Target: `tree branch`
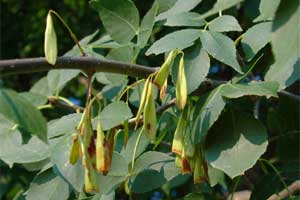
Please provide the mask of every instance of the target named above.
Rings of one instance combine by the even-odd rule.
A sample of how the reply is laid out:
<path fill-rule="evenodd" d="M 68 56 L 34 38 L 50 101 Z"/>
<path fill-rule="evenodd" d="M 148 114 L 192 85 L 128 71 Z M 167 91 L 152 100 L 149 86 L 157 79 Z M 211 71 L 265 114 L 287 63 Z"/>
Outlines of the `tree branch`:
<path fill-rule="evenodd" d="M 11 59 L 9 60 L 0 60 L 0 77 L 9 75 L 29 73 L 47 71 L 55 69 L 76 69 L 81 70 L 85 72 L 89 71 L 100 72 L 107 72 L 127 75 L 137 77 L 143 78 L 156 71 L 160 68 L 156 67 L 152 67 L 139 65 L 116 61 L 111 60 L 107 60 L 97 59 L 89 57 L 59 57 L 56 62 L 55 66 L 50 65 L 45 58 L 41 57 L 39 58 Z M 283 90 L 279 92 L 280 95 L 289 97 L 296 101 L 300 102 L 300 97 L 297 95 Z M 213 86 L 218 85 L 221 83 L 226 83 L 225 81 L 207 80 L 205 84 Z M 202 93 L 202 91 L 199 92 Z"/>
<path fill-rule="evenodd" d="M 55 66 L 50 65 L 45 58 L 41 57 L 39 58 L 12 59 L 8 60 L 0 60 L 0 77 L 9 75 L 18 74 L 30 73 L 47 71 L 55 69 L 78 69 L 84 71 L 88 70 L 98 72 L 108 72 L 128 75 L 138 77 L 146 77 L 150 74 L 158 70 L 158 68 L 150 67 L 122 62 L 107 60 L 97 59 L 89 57 L 59 57 L 56 62 Z"/>

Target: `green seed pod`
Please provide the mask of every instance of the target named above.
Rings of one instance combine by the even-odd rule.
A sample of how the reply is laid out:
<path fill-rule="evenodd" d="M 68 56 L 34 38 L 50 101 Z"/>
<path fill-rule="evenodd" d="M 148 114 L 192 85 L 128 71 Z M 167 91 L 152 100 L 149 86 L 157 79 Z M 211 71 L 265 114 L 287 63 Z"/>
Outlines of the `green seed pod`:
<path fill-rule="evenodd" d="M 185 154 L 185 151 L 183 147 L 182 151 L 182 155 L 181 159 L 182 163 L 182 174 L 188 174 L 192 173 L 192 170 L 189 164 L 189 161 Z"/>
<path fill-rule="evenodd" d="M 175 160 L 175 166 L 179 168 L 183 167 L 182 166 L 182 162 L 180 156 L 176 155 Z"/>
<path fill-rule="evenodd" d="M 195 159 L 195 165 L 193 178 L 194 182 L 194 184 L 199 184 L 205 181 L 205 172 L 203 164 L 203 160 L 201 154 L 197 154 L 199 155 L 196 155 L 194 159 Z"/>
<path fill-rule="evenodd" d="M 178 53 L 178 51 L 176 50 L 172 50 L 169 54 L 167 58 L 160 68 L 156 76 L 155 75 L 154 83 L 160 90 L 161 88 L 167 79 L 170 71 L 170 69 L 173 64 L 174 60 Z"/>
<path fill-rule="evenodd" d="M 185 107 L 187 99 L 187 87 L 185 71 L 184 58 L 184 56 L 182 56 L 180 60 L 178 72 L 176 84 L 176 103 L 179 109 L 183 109 Z"/>
<path fill-rule="evenodd" d="M 105 161 L 105 136 L 101 126 L 100 117 L 97 124 L 97 131 L 96 148 L 96 168 L 98 172 L 102 172 L 107 171 L 107 167 Z"/>
<path fill-rule="evenodd" d="M 90 193 L 92 193 L 99 192 L 96 176 L 96 174 L 94 170 L 89 170 L 85 169 L 85 176 L 84 180 L 85 186 L 85 192 Z"/>
<path fill-rule="evenodd" d="M 183 144 L 183 137 L 186 125 L 186 114 L 185 109 L 181 114 L 179 119 L 177 125 L 174 135 L 172 145 L 172 152 L 181 157 L 182 156 Z"/>
<path fill-rule="evenodd" d="M 162 99 L 164 98 L 166 93 L 168 80 L 166 79 L 163 85 L 160 90 L 160 100 L 164 100 Z"/>
<path fill-rule="evenodd" d="M 147 135 L 150 140 L 150 141 L 154 141 L 156 137 L 156 127 L 157 123 L 156 114 L 155 101 L 153 97 L 152 84 L 151 82 L 148 86 L 148 90 L 147 93 L 148 93 L 144 109 L 144 122 L 143 126 L 145 131 L 146 131 Z"/>
<path fill-rule="evenodd" d="M 44 42 L 44 51 L 47 62 L 52 65 L 55 65 L 57 58 L 57 39 L 53 22 L 52 17 L 50 12 L 48 12 L 46 23 L 45 35 Z"/>
<path fill-rule="evenodd" d="M 148 88 L 150 81 L 151 83 L 150 78 L 152 77 L 148 77 L 145 82 L 141 97 L 140 104 L 136 117 L 135 125 L 135 129 L 136 129 L 140 120 L 140 117 L 144 109 L 147 97 L 147 95 L 148 91 L 147 93 L 149 86 Z"/>
<path fill-rule="evenodd" d="M 77 133 L 73 135 L 73 141 L 71 149 L 70 157 L 69 158 L 69 162 L 73 165 L 77 162 L 80 156 L 80 144 L 78 139 L 78 135 Z"/>

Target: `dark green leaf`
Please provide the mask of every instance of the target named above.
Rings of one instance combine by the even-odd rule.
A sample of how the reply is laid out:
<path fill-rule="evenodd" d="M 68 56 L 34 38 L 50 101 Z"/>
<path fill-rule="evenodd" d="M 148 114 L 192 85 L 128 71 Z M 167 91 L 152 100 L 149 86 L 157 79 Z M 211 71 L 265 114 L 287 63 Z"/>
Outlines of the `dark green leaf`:
<path fill-rule="evenodd" d="M 299 47 L 300 41 L 299 32 L 297 27 L 300 27 L 300 22 L 299 18 L 300 12 L 300 6 L 299 1 L 292 1 L 287 4 L 283 1 L 280 5 L 274 21 L 272 29 L 273 29 L 271 44 L 272 44 L 272 50 L 275 58 L 275 62 L 270 68 L 265 77 L 265 80 L 270 81 L 278 81 L 280 84 L 280 89 L 284 89 L 293 83 L 300 78 L 300 54 Z"/>
<path fill-rule="evenodd" d="M 10 120 L 18 124 L 18 128 L 23 132 L 33 134 L 39 137 L 42 141 L 47 141 L 47 136 L 46 121 L 39 110 L 32 105 L 32 104 L 12 90 L 0 89 L 0 113 Z"/>
<path fill-rule="evenodd" d="M 166 181 L 166 180 L 163 175 L 164 174 L 155 170 L 150 169 L 146 169 L 137 175 L 132 181 L 131 191 L 135 193 L 143 193 L 148 192 L 154 189 L 161 187 Z"/>
<path fill-rule="evenodd" d="M 242 31 L 242 29 L 239 24 L 236 18 L 232 16 L 228 15 L 223 15 L 216 18 L 210 22 L 209 23 L 209 29 L 216 32 L 220 32 L 237 31 Z"/>
<path fill-rule="evenodd" d="M 206 159 L 213 167 L 223 171 L 232 178 L 244 174 L 245 171 L 253 166 L 260 157 L 266 150 L 268 144 L 266 128 L 259 121 L 244 113 L 236 112 L 236 113 L 230 110 L 224 114 L 221 119 L 217 122 L 209 133 L 206 141 L 205 154 Z"/>
<path fill-rule="evenodd" d="M 256 55 L 258 51 L 264 47 L 271 39 L 271 31 L 272 23 L 270 22 L 266 22 L 264 23 L 260 23 L 253 26 L 247 30 L 244 34 L 241 42 L 247 61 L 249 61 Z"/>
<path fill-rule="evenodd" d="M 197 29 L 183 29 L 185 30 L 181 30 L 173 32 L 165 36 L 158 40 L 147 50 L 146 55 L 155 54 L 159 54 L 171 51 L 172 50 L 177 48 L 177 49 L 181 50 L 188 47 L 193 45 L 195 40 L 197 40 L 200 36 L 200 31 Z"/>
<path fill-rule="evenodd" d="M 200 36 L 203 47 L 211 56 L 225 64 L 230 66 L 231 67 L 236 71 L 240 73 L 242 73 L 238 62 L 236 56 L 236 49 L 234 43 L 230 38 L 226 36 L 221 33 L 210 31 L 202 31 Z"/>
<path fill-rule="evenodd" d="M 64 200 L 68 199 L 69 195 L 69 190 L 68 183 L 66 182 L 60 177 L 54 174 L 52 171 L 49 170 L 45 172 L 36 176 L 33 181 L 30 185 L 26 195 L 26 199 L 31 200 L 42 200 L 40 199 L 47 200 Z"/>
<path fill-rule="evenodd" d="M 202 19 L 200 14 L 192 12 L 184 12 L 182 13 L 176 14 L 169 17 L 168 16 L 166 23 L 163 25 L 170 26 L 187 26 L 200 27 L 204 25 L 205 24 L 205 20 Z"/>
<path fill-rule="evenodd" d="M 93 0 L 89 3 L 99 12 L 100 17 L 105 28 L 112 38 L 116 41 L 120 43 L 127 43 L 138 33 L 139 25 L 139 14 L 137 9 L 132 1 L 128 0 Z"/>
<path fill-rule="evenodd" d="M 248 95 L 262 96 L 273 97 L 278 97 L 277 93 L 278 91 L 279 84 L 277 82 L 273 81 L 274 82 L 255 82 L 236 84 L 227 84 L 223 86 L 222 90 L 222 94 L 224 97 L 231 98 L 237 98 Z"/>
<path fill-rule="evenodd" d="M 206 98 L 203 105 L 201 107 L 199 114 L 196 113 L 197 115 L 192 133 L 192 140 L 194 144 L 196 144 L 200 142 L 203 142 L 206 136 L 208 131 L 219 117 L 219 116 L 224 108 L 226 103 L 222 96 L 221 90 L 222 90 L 223 85 L 221 85 L 209 93 L 209 94 Z"/>
<path fill-rule="evenodd" d="M 187 12 L 191 10 L 197 6 L 202 0 L 177 0 L 173 7 L 166 11 L 167 12 L 162 13 L 156 17 L 156 21 L 162 20 L 167 18 L 173 15 L 184 12 Z"/>
<path fill-rule="evenodd" d="M 260 15 L 256 18 L 255 18 L 253 22 L 256 22 L 269 20 L 273 20 L 274 17 L 277 9 L 280 3 L 280 0 L 271 0 L 273 1 L 265 0 L 260 0 L 259 11 L 260 11 Z"/>

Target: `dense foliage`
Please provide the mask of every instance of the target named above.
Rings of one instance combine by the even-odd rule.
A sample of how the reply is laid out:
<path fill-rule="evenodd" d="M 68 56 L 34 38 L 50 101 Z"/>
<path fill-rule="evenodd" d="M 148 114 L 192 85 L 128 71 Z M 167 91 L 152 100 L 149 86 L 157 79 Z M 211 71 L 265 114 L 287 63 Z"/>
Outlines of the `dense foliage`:
<path fill-rule="evenodd" d="M 205 0 L 158 0 L 145 2 L 126 0 L 91 0 L 89 4 L 68 2 L 73 6 L 78 6 L 79 15 L 84 15 L 83 9 L 89 9 L 90 23 L 65 19 L 69 12 L 41 9 L 38 15 L 30 17 L 40 25 L 27 32 L 37 31 L 44 41 L 31 44 L 29 35 L 24 46 L 25 35 L 20 39 L 21 51 L 16 54 L 15 49 L 8 48 L 7 57 L 37 56 L 44 50 L 47 61 L 54 68 L 45 74 L 35 75 L 33 79 L 39 78 L 28 91 L 14 85 L 14 78 L 0 75 L 0 199 L 120 199 L 226 199 L 229 193 L 239 190 L 252 190 L 250 199 L 265 199 L 287 188 L 285 199 L 299 199 L 299 192 L 287 189 L 291 184 L 300 179 L 299 122 L 299 77 L 300 52 L 299 48 L 300 8 L 299 0 L 262 0 L 258 1 L 228 0 L 209 1 Z M 83 57 L 118 61 L 145 66 L 152 69 L 152 73 L 146 72 L 143 77 L 134 77 L 130 70 L 122 74 L 95 71 L 88 67 L 84 70 L 72 69 L 55 69 L 58 57 L 69 42 L 74 40 L 75 46 L 62 55 L 66 57 Z M 86 30 L 96 26 L 95 13 L 99 14 L 101 22 L 99 29 L 77 41 L 76 33 L 86 34 Z M 0 44 L 9 47 L 8 40 Z M 29 52 L 36 48 L 37 55 Z M 3 5 L 8 6 L 10 1 L 4 1 Z M 8 25 L 1 25 L 2 30 Z"/>

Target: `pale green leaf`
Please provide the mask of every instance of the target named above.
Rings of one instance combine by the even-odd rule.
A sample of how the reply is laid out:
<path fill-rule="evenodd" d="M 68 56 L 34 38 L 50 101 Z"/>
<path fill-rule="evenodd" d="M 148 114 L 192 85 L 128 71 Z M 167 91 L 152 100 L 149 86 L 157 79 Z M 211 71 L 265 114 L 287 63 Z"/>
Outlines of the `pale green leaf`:
<path fill-rule="evenodd" d="M 271 22 L 267 22 L 263 23 L 260 23 L 253 26 L 246 31 L 243 36 L 241 41 L 243 50 L 244 50 L 245 56 L 247 61 L 249 61 L 256 55 L 259 50 L 263 48 L 266 44 L 270 42 L 271 38 L 271 34 L 272 24 Z"/>
<path fill-rule="evenodd" d="M 268 137 L 266 128 L 264 127 L 262 123 L 252 117 L 244 113 L 228 110 L 214 126 L 209 133 L 206 141 L 205 154 L 206 159 L 213 167 L 223 171 L 232 178 L 244 174 L 245 171 L 251 168 L 266 150 L 268 143 Z M 220 133 L 220 127 L 222 130 Z"/>
<path fill-rule="evenodd" d="M 236 49 L 234 43 L 230 38 L 225 35 L 221 33 L 210 31 L 202 31 L 200 37 L 202 44 L 203 48 L 213 57 L 223 63 L 231 67 L 236 71 L 242 74 L 241 69 L 236 57 Z"/>
<path fill-rule="evenodd" d="M 66 180 L 77 190 L 75 191 L 81 191 L 83 185 L 84 179 L 84 170 L 80 159 L 75 165 L 70 164 L 69 159 L 73 139 L 71 134 L 57 138 L 51 139 L 50 142 L 50 146 L 51 162 L 56 165 L 55 166 L 59 172 L 64 178 Z"/>
<path fill-rule="evenodd" d="M 275 58 L 275 62 L 270 68 L 268 72 L 266 73 L 265 80 L 270 81 L 278 81 L 280 84 L 280 89 L 284 89 L 293 83 L 300 78 L 300 52 L 299 48 L 300 40 L 298 27 L 300 27 L 300 22 L 299 18 L 300 14 L 300 6 L 299 1 L 292 1 L 288 3 L 282 3 L 279 8 L 276 16 L 274 20 L 271 44 L 273 53 Z"/>
<path fill-rule="evenodd" d="M 137 34 L 139 27 L 139 13 L 136 7 L 132 1 L 128 0 L 93 0 L 89 3 L 99 12 L 100 17 L 105 28 L 112 38 L 116 41 L 120 43 L 127 43 Z"/>
<path fill-rule="evenodd" d="M 57 57 L 58 52 L 57 47 L 57 39 L 54 26 L 52 17 L 50 11 L 47 16 L 46 25 L 45 35 L 44 42 L 44 51 L 47 62 L 52 65 L 55 65 Z"/>
<path fill-rule="evenodd" d="M 31 163 L 47 159 L 49 156 L 48 150 L 48 146 L 40 140 L 34 136 L 26 143 L 24 145 L 21 134 L 15 127 L 14 128 L 15 124 L 4 116 L 0 114 L 0 158 L 5 162 L 11 166 L 14 163 Z"/>
<path fill-rule="evenodd" d="M 47 140 L 47 136 L 46 121 L 39 110 L 35 107 L 32 104 L 17 93 L 11 90 L 4 89 L 0 89 L 0 113 L 10 120 L 17 124 L 21 132 L 28 134 L 33 134 L 37 136 L 42 140 L 46 142 Z"/>
<path fill-rule="evenodd" d="M 222 94 L 224 97 L 231 98 L 237 98 L 248 95 L 262 96 L 273 97 L 278 97 L 277 93 L 278 91 L 279 86 L 278 82 L 274 81 L 270 82 L 264 82 L 255 82 L 236 84 L 230 84 L 230 83 L 223 86 L 222 90 Z"/>
<path fill-rule="evenodd" d="M 221 93 L 223 85 L 220 85 L 212 91 L 209 94 L 204 100 L 199 113 L 195 113 L 197 116 L 193 129 L 192 134 L 192 140 L 194 144 L 196 144 L 200 142 L 203 142 L 207 135 L 208 131 L 219 117 L 219 116 L 224 108 L 226 103 L 222 96 L 222 93 Z"/>
<path fill-rule="evenodd" d="M 36 107 L 46 104 L 48 100 L 47 96 L 32 92 L 23 92 L 18 94 L 20 95 L 20 96 L 24 98 L 28 101 L 32 103 L 31 104 L 35 106 Z"/>
<path fill-rule="evenodd" d="M 269 20 L 273 20 L 274 17 L 277 9 L 280 3 L 280 0 L 275 0 L 269 1 L 271 0 L 260 0 L 259 11 L 260 11 L 260 15 L 256 18 L 255 18 L 253 22 L 265 21 Z"/>
<path fill-rule="evenodd" d="M 50 90 L 53 95 L 57 95 L 64 87 L 68 82 L 77 76 L 80 72 L 80 70 L 67 70 L 61 69 L 63 70 L 50 70 L 47 75 L 48 85 L 48 86 Z"/>
<path fill-rule="evenodd" d="M 147 43 L 151 35 L 152 31 L 155 21 L 155 15 L 156 17 L 158 10 L 159 5 L 155 2 L 150 10 L 147 12 L 142 21 L 141 24 L 138 34 L 138 41 L 137 46 L 138 44 L 139 48 L 143 48 Z"/>
<path fill-rule="evenodd" d="M 220 32 L 237 31 L 242 31 L 242 29 L 239 24 L 236 18 L 232 16 L 228 15 L 223 15 L 216 18 L 210 22 L 209 23 L 209 29 L 216 32 Z"/>
<path fill-rule="evenodd" d="M 76 113 L 72 114 L 66 115 L 58 119 L 52 120 L 48 122 L 47 126 L 48 134 L 48 138 L 50 138 L 59 136 L 67 134 L 72 134 L 77 132 L 77 130 L 76 129 L 79 123 L 82 116 L 82 114 L 79 114 Z"/>
<path fill-rule="evenodd" d="M 202 19 L 200 14 L 192 12 L 182 12 L 184 13 L 179 13 L 171 16 L 167 18 L 166 23 L 163 25 L 168 26 L 187 26 L 200 27 L 204 25 L 206 23 L 204 19 Z"/>
<path fill-rule="evenodd" d="M 210 186 L 213 187 L 217 185 L 218 184 L 219 184 L 226 188 L 226 184 L 225 177 L 224 173 L 222 171 L 212 167 L 209 163 L 207 166 L 208 170 L 207 171 L 209 179 Z"/>
<path fill-rule="evenodd" d="M 31 183 L 27 192 L 26 197 L 27 200 L 42 200 L 40 199 L 47 200 L 64 200 L 68 199 L 69 195 L 69 188 L 68 183 L 63 180 L 62 178 L 57 175 L 56 175 L 51 171 L 49 170 L 45 172 L 36 176 Z"/>
<path fill-rule="evenodd" d="M 103 130 L 107 130 L 112 128 L 123 123 L 126 120 L 132 117 L 133 116 L 132 113 L 130 109 L 126 103 L 121 101 L 117 101 L 110 104 L 105 107 L 104 108 L 100 114 L 100 118 Z M 93 126 L 96 127 L 98 117 L 94 119 L 93 120 Z"/>
<path fill-rule="evenodd" d="M 222 11 L 232 7 L 242 2 L 244 0 L 216 0 L 218 1 L 214 4 L 213 8 L 202 15 L 202 18 L 205 18 L 215 14 L 219 12 L 220 11 Z"/>
<path fill-rule="evenodd" d="M 51 96 L 52 94 L 52 93 L 49 87 L 47 77 L 44 77 L 42 78 L 35 83 L 30 90 L 30 92 L 37 94 L 39 94 L 45 96 Z"/>
<path fill-rule="evenodd" d="M 146 55 L 155 54 L 157 55 L 163 53 L 168 52 L 174 49 L 178 49 L 181 50 L 188 47 L 193 45 L 196 39 L 197 40 L 200 36 L 200 30 L 196 29 L 183 29 L 185 30 L 181 30 L 173 32 L 165 36 L 158 40 L 147 50 Z"/>
<path fill-rule="evenodd" d="M 187 12 L 191 10 L 197 6 L 202 0 L 177 0 L 173 7 L 172 7 L 168 10 L 167 11 L 162 13 L 156 17 L 156 21 L 163 20 L 173 15 L 184 12 Z"/>

